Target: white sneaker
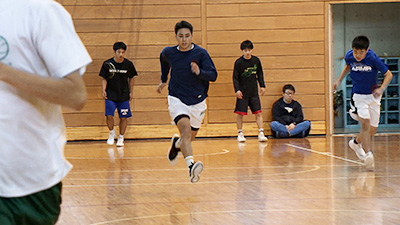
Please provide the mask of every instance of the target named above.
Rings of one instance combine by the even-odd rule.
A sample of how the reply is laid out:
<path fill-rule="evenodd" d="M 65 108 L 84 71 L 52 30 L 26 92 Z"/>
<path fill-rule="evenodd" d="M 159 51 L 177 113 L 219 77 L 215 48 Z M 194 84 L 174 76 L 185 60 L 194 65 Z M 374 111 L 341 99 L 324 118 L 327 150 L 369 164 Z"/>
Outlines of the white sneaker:
<path fill-rule="evenodd" d="M 111 133 L 110 134 L 108 139 L 107 142 L 108 145 L 113 145 L 115 141 L 115 137 L 116 135 L 114 130 L 109 132 Z"/>
<path fill-rule="evenodd" d="M 374 163 L 374 157 L 371 151 L 367 153 L 365 159 L 365 165 L 367 170 L 373 171 L 375 166 Z"/>
<path fill-rule="evenodd" d="M 353 138 L 349 141 L 349 145 L 351 149 L 355 152 L 358 158 L 362 161 L 364 161 L 366 157 L 366 154 L 364 150 L 361 145 L 362 144 L 357 144 L 353 141 L 355 141 L 355 138 Z"/>
<path fill-rule="evenodd" d="M 258 136 L 258 140 L 261 142 L 265 142 L 268 141 L 268 140 L 267 136 L 266 138 L 263 132 L 260 132 Z"/>
<path fill-rule="evenodd" d="M 237 138 L 238 141 L 241 142 L 245 142 L 246 141 L 246 137 L 245 139 L 243 132 L 240 132 Z"/>
<path fill-rule="evenodd" d="M 117 142 L 116 146 L 119 147 L 123 147 L 124 145 L 124 137 L 120 135 L 117 141 Z"/>
<path fill-rule="evenodd" d="M 204 165 L 203 166 L 202 162 L 199 161 L 194 163 L 190 166 L 189 167 L 190 181 L 193 183 L 195 183 L 199 181 L 201 172 L 203 171 Z"/>

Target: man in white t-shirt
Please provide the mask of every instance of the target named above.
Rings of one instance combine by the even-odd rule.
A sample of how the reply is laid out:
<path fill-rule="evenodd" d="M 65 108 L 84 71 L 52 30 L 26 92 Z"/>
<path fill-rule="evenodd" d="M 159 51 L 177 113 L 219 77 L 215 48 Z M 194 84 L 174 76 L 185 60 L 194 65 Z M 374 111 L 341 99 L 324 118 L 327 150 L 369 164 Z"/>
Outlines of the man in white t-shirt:
<path fill-rule="evenodd" d="M 50 0 L 1 0 L 0 15 L 0 166 L 0 224 L 4 225 L 15 224 L 55 224 L 60 213 L 61 195 L 61 181 L 73 166 L 65 160 L 63 153 L 66 140 L 64 122 L 61 110 L 61 105 L 77 110 L 82 109 L 86 101 L 86 92 L 85 85 L 81 77 L 92 60 L 75 31 L 71 17 L 65 9 L 57 2 Z"/>

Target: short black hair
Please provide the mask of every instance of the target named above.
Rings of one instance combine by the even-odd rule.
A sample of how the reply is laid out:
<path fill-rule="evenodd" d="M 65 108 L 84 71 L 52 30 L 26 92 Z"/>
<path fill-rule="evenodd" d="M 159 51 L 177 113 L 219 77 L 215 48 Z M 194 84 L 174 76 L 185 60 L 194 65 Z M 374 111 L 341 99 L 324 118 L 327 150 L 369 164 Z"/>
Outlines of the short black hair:
<path fill-rule="evenodd" d="M 249 40 L 246 40 L 242 42 L 240 48 L 241 50 L 248 49 L 253 49 L 254 47 L 253 42 Z"/>
<path fill-rule="evenodd" d="M 369 40 L 366 36 L 362 35 L 355 37 L 352 42 L 352 48 L 358 49 L 362 50 L 363 49 L 367 50 L 369 47 Z"/>
<path fill-rule="evenodd" d="M 283 86 L 282 91 L 283 93 L 287 91 L 285 90 L 292 90 L 295 94 L 296 90 L 295 92 L 295 87 L 291 84 L 287 84 Z"/>
<path fill-rule="evenodd" d="M 190 31 L 192 35 L 193 33 L 193 28 L 192 24 L 184 20 L 181 21 L 177 23 L 176 22 L 175 29 L 175 34 L 177 34 L 180 29 L 184 28 L 188 28 Z"/>
<path fill-rule="evenodd" d="M 116 51 L 119 49 L 122 49 L 126 51 L 127 47 L 127 45 L 123 42 L 115 42 L 113 46 L 113 50 Z"/>

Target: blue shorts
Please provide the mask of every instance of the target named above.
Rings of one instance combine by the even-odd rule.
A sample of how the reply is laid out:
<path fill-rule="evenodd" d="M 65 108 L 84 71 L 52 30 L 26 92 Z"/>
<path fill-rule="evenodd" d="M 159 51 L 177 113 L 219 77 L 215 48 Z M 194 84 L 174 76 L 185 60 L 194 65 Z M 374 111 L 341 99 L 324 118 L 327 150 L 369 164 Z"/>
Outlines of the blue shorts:
<path fill-rule="evenodd" d="M 114 116 L 115 114 L 115 110 L 118 109 L 118 113 L 120 118 L 127 118 L 132 117 L 131 109 L 130 108 L 130 103 L 128 99 L 128 101 L 120 102 L 115 102 L 111 100 L 106 99 L 106 111 L 105 115 L 108 116 Z"/>

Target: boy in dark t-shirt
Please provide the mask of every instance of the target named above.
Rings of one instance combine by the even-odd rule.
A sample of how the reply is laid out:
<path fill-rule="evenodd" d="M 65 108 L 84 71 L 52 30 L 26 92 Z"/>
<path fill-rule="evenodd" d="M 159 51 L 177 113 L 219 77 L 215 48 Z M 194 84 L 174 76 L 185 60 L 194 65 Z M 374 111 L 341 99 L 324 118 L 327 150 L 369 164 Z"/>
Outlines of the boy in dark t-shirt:
<path fill-rule="evenodd" d="M 268 140 L 264 135 L 263 122 L 260 97 L 259 96 L 258 83 L 260 86 L 260 94 L 265 95 L 265 86 L 263 68 L 260 59 L 257 57 L 252 55 L 252 51 L 254 47 L 252 42 L 248 40 L 241 42 L 241 50 L 243 51 L 243 55 L 235 61 L 233 76 L 234 89 L 237 97 L 236 106 L 234 111 L 237 115 L 238 141 L 241 142 L 246 142 L 243 131 L 243 116 L 246 115 L 249 107 L 256 118 L 256 122 L 258 126 L 259 130 L 258 141 L 264 142 Z"/>
<path fill-rule="evenodd" d="M 102 78 L 102 84 L 103 96 L 106 102 L 106 119 L 107 125 L 110 131 L 109 139 L 107 140 L 107 144 L 112 145 L 114 144 L 116 133 L 114 129 L 114 117 L 115 111 L 117 108 L 120 119 L 119 128 L 120 134 L 117 143 L 118 148 L 124 146 L 124 136 L 127 125 L 127 118 L 132 116 L 130 105 L 130 101 L 132 97 L 134 81 L 134 77 L 138 75 L 135 67 L 132 61 L 129 60 L 124 57 L 127 47 L 125 43 L 121 42 L 116 42 L 113 46 L 115 56 L 105 61 L 102 66 L 101 70 L 99 74 Z"/>

